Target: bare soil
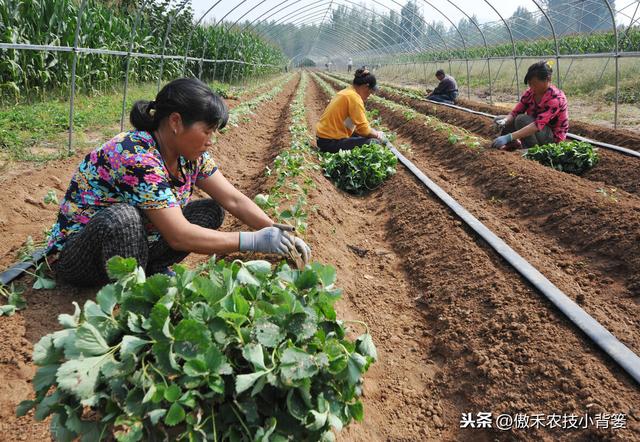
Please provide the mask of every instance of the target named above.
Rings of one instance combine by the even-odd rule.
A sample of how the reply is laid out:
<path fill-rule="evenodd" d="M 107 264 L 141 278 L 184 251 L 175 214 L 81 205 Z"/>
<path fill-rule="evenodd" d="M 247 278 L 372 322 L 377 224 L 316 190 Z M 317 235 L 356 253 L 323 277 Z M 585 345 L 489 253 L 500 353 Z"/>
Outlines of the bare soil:
<path fill-rule="evenodd" d="M 316 187 L 309 195 L 309 229 L 305 238 L 313 248 L 314 260 L 335 265 L 344 296 L 338 307 L 340 318 L 366 320 L 378 347 L 379 361 L 373 365 L 365 380 L 365 422 L 350 427 L 338 436 L 344 441 L 501 440 L 640 440 L 640 389 L 537 293 L 404 170 L 399 166 L 398 173 L 377 190 L 361 198 L 337 190 L 318 170 L 311 176 Z M 414 162 L 523 254 L 572 297 L 583 294 L 583 307 L 592 309 L 615 334 L 629 335 L 627 344 L 638 346 L 638 298 L 629 298 L 630 275 L 638 271 L 638 198 L 625 192 L 621 205 L 591 197 L 591 182 L 527 164 L 513 154 L 464 152 L 420 128 L 402 124 L 397 115 L 382 112 L 383 123 L 399 130 L 401 141 L 412 145 Z M 31 395 L 31 348 L 41 335 L 57 329 L 56 314 L 70 311 L 72 299 L 81 303 L 95 293 L 61 286 L 51 291 L 28 291 L 29 307 L 11 318 L 0 318 L 3 335 L 0 375 L 6 380 L 0 388 L 0 420 L 3 424 L 2 440 L 49 440 L 47 426 L 28 417 L 15 419 L 15 404 Z M 213 150 L 222 172 L 241 190 L 251 196 L 268 190 L 271 183 L 262 171 L 290 142 L 288 109 L 297 83 L 295 79 L 272 101 L 257 108 L 256 117 L 223 135 Z M 27 232 L 39 232 L 54 220 L 55 210 L 32 205 L 8 196 L 21 191 L 40 202 L 53 172 L 65 186 L 77 164 L 79 157 L 4 183 L 6 190 L 0 197 L 0 215 L 7 218 L 0 231 L 9 241 L 0 262 L 5 267 Z M 628 413 L 627 429 L 618 431 L 592 429 L 575 431 L 545 429 L 509 431 L 460 429 L 461 414 L 483 412 L 503 413 Z M 314 125 L 329 98 L 310 80 L 305 101 L 309 126 Z M 229 215 L 222 229 L 238 229 L 243 227 Z M 588 219 L 596 220 L 593 236 L 581 222 Z M 504 202 L 499 204 L 486 201 L 489 193 Z M 567 186 L 572 192 L 557 194 L 557 188 Z M 200 256 L 191 256 L 189 263 L 204 259 Z M 610 234 L 600 227 L 608 223 Z M 566 247 L 561 243 L 576 236 Z"/>

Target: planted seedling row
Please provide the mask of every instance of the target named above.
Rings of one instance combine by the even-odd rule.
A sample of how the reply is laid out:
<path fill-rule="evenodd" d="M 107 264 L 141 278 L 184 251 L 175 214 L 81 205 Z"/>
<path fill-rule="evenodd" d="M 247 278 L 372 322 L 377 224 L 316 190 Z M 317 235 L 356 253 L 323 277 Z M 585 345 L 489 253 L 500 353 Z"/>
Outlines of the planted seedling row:
<path fill-rule="evenodd" d="M 293 101 L 290 105 L 290 112 L 292 123 L 289 127 L 291 138 L 291 145 L 278 154 L 271 167 L 267 167 L 265 175 L 275 177 L 275 182 L 267 194 L 258 194 L 254 200 L 260 207 L 269 212 L 281 222 L 293 225 L 297 232 L 304 234 L 307 228 L 308 208 L 307 210 L 308 193 L 315 185 L 308 171 L 320 169 L 314 159 L 314 154 L 310 144 L 311 136 L 308 132 L 305 117 L 304 97 L 308 78 L 307 73 L 303 73 Z M 296 201 L 288 207 L 282 208 L 289 203 Z"/>

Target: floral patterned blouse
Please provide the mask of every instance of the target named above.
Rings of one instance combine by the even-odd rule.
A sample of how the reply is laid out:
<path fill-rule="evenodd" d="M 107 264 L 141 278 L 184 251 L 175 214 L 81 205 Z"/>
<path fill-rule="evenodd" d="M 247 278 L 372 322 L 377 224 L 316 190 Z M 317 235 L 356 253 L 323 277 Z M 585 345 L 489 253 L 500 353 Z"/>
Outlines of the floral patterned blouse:
<path fill-rule="evenodd" d="M 549 125 L 553 131 L 555 143 L 557 143 L 565 140 L 569 129 L 568 106 L 565 94 L 555 86 L 551 85 L 543 96 L 539 103 L 536 103 L 534 92 L 529 88 L 523 95 L 520 100 L 511 113 L 514 118 L 519 114 L 524 113 L 534 118 L 538 130 L 542 130 L 545 126 Z"/>
<path fill-rule="evenodd" d="M 165 165 L 152 134 L 144 131 L 132 131 L 121 133 L 100 147 L 89 153 L 80 164 L 61 203 L 58 218 L 52 229 L 48 242 L 48 249 L 61 250 L 69 236 L 81 230 L 99 210 L 114 204 L 125 203 L 141 209 L 155 209 L 177 207 L 183 207 L 188 203 L 193 191 L 193 185 L 199 180 L 211 176 L 217 169 L 215 162 L 206 151 L 197 161 L 187 161 L 183 157 L 179 158 L 181 168 L 184 174 L 184 182 L 172 177 Z M 159 240 L 160 234 L 147 219 L 146 226 L 149 241 Z"/>

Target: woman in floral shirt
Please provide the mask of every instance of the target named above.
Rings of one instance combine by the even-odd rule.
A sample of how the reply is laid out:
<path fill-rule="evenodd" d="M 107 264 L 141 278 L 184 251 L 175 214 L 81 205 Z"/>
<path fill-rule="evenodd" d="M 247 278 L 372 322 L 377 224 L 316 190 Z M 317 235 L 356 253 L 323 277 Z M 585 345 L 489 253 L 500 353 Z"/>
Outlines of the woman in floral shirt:
<path fill-rule="evenodd" d="M 246 251 L 285 255 L 295 247 L 307 261 L 310 257 L 310 250 L 304 242 L 273 226 L 273 221 L 251 200 L 231 185 L 218 169 L 208 151 L 211 147 L 211 136 L 227 124 L 228 112 L 225 102 L 200 80 L 183 78 L 172 81 L 161 90 L 154 101 L 137 101 L 131 110 L 130 121 L 135 129 L 118 135 L 87 155 L 77 169 L 61 204 L 57 221 L 49 239 L 49 249 L 60 252 L 55 267 L 58 278 L 76 285 L 91 286 L 108 282 L 106 263 L 113 256 L 134 257 L 149 274 L 161 272 L 170 273 L 169 266 L 184 259 L 190 252 L 212 255 Z M 223 222 L 225 209 L 257 232 L 223 232 L 217 230 Z M 210 198 L 189 202 L 195 186 L 203 190 Z"/>
<path fill-rule="evenodd" d="M 523 82 L 529 87 L 511 113 L 507 116 L 496 117 L 495 122 L 502 131 L 502 135 L 494 140 L 493 147 L 514 150 L 524 147 L 528 148 L 540 144 L 557 143 L 565 140 L 569 127 L 567 98 L 564 93 L 551 83 L 553 70 L 547 62 L 541 61 L 530 66 Z"/>

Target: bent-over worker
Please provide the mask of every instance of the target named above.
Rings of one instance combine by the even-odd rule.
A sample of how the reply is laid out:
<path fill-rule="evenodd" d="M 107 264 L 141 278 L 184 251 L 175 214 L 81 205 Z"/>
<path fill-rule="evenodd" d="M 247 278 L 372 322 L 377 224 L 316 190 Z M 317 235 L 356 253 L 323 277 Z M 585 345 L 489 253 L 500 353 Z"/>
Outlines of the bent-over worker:
<path fill-rule="evenodd" d="M 430 100 L 443 103 L 454 104 L 458 96 L 458 88 L 456 80 L 451 75 L 446 75 L 444 70 L 441 69 L 437 70 L 435 75 L 439 82 L 438 86 L 426 97 Z"/>
<path fill-rule="evenodd" d="M 363 145 L 373 143 L 386 142 L 386 137 L 384 133 L 371 128 L 365 112 L 364 103 L 374 91 L 378 88 L 375 76 L 364 67 L 356 70 L 352 85 L 338 92 L 327 106 L 316 126 L 317 146 L 320 151 L 335 153 L 341 150 L 350 150 Z"/>
<path fill-rule="evenodd" d="M 169 266 L 184 259 L 191 252 L 213 255 L 240 251 L 284 255 L 296 248 L 308 262 L 311 250 L 305 243 L 274 226 L 274 222 L 256 204 L 227 181 L 210 155 L 213 135 L 227 123 L 228 109 L 223 100 L 200 80 L 183 78 L 168 83 L 157 95 L 154 101 L 136 101 L 130 113 L 130 121 L 135 129 L 119 134 L 88 154 L 80 164 L 72 179 L 61 205 L 56 223 L 52 229 L 48 244 L 49 249 L 60 253 L 53 267 L 58 278 L 74 285 L 93 286 L 108 282 L 106 263 L 113 256 L 134 257 L 147 274 L 161 273 L 172 274 Z M 256 231 L 230 232 L 216 230 L 222 225 L 226 210 Z M 189 202 L 196 186 L 210 197 Z"/>
<path fill-rule="evenodd" d="M 496 117 L 494 121 L 503 134 L 494 140 L 492 147 L 513 150 L 551 143 L 557 143 L 565 140 L 569 129 L 568 106 L 564 92 L 552 84 L 552 75 L 553 71 L 549 63 L 542 61 L 530 66 L 524 80 L 525 85 L 529 86 L 514 109 L 509 115 Z"/>

